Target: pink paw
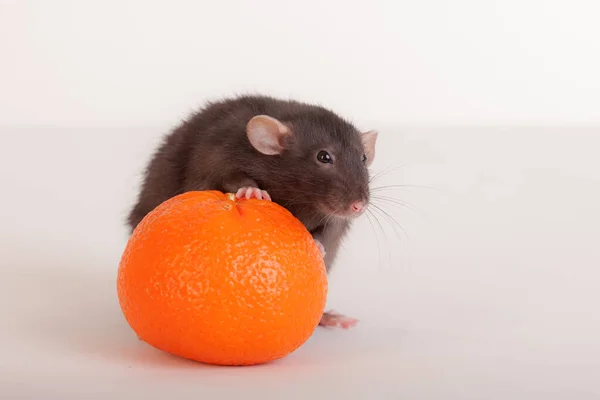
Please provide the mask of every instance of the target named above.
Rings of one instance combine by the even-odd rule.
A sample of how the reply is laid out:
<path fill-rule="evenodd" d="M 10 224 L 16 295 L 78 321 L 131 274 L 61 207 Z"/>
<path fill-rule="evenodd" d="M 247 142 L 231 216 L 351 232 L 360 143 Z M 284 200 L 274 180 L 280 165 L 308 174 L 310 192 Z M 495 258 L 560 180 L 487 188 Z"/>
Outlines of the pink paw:
<path fill-rule="evenodd" d="M 323 258 L 324 256 L 325 258 L 326 253 L 325 249 L 323 245 L 319 240 L 315 239 L 314 240 Z"/>
<path fill-rule="evenodd" d="M 353 318 L 347 317 L 343 315 L 330 311 L 331 312 L 325 312 L 322 317 L 319 323 L 320 326 L 329 327 L 340 327 L 344 329 L 348 329 L 355 326 L 358 322 L 358 320 Z"/>
<path fill-rule="evenodd" d="M 248 199 L 255 198 L 260 200 L 264 199 L 265 200 L 271 201 L 270 195 L 265 191 L 255 187 L 242 187 L 237 191 L 236 196 L 239 199 L 244 198 Z"/>

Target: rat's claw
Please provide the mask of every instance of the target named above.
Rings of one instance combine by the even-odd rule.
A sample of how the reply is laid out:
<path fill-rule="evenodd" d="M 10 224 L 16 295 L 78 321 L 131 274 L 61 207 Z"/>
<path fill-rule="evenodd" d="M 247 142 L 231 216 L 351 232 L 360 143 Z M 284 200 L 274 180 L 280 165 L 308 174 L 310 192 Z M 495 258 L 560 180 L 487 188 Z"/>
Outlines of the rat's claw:
<path fill-rule="evenodd" d="M 317 246 L 323 258 L 324 256 L 325 258 L 326 253 L 325 249 L 323 245 L 319 240 L 315 239 L 314 238 L 315 243 Z"/>
<path fill-rule="evenodd" d="M 236 196 L 239 199 L 244 198 L 248 199 L 255 198 L 261 200 L 266 200 L 271 201 L 270 195 L 265 191 L 255 187 L 242 187 L 237 191 Z"/>
<path fill-rule="evenodd" d="M 357 319 L 352 318 L 344 316 L 345 315 L 338 314 L 332 311 L 324 313 L 319 323 L 320 326 L 329 327 L 340 327 L 344 329 L 348 329 L 357 325 L 358 321 Z"/>
<path fill-rule="evenodd" d="M 261 190 L 261 192 L 263 199 L 267 200 L 268 201 L 272 201 L 272 200 L 268 192 L 263 190 Z"/>

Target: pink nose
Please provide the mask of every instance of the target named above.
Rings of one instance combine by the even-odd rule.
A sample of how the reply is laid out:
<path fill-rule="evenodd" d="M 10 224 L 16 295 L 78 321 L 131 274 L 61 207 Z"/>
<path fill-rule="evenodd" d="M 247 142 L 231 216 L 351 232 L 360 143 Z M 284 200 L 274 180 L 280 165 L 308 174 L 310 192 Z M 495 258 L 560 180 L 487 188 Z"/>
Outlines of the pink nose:
<path fill-rule="evenodd" d="M 365 210 L 366 206 L 364 202 L 360 201 L 357 201 L 353 203 L 351 207 L 352 211 L 356 213 L 361 213 Z"/>

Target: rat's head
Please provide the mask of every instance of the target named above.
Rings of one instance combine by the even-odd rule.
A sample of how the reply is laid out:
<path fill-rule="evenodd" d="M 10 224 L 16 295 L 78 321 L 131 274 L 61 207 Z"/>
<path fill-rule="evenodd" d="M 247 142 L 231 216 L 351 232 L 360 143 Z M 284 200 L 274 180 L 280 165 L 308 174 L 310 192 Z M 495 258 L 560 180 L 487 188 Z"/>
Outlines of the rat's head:
<path fill-rule="evenodd" d="M 269 157 L 264 159 L 274 171 L 270 178 L 279 187 L 289 203 L 311 205 L 318 214 L 331 215 L 350 219 L 361 215 L 366 209 L 370 201 L 369 178 L 368 168 L 374 159 L 377 135 L 376 131 L 360 132 L 351 124 L 329 111 L 315 107 L 280 119 L 258 114 L 247 123 L 247 134 L 251 144 L 259 152 Z M 276 197 L 278 193 L 271 193 Z"/>

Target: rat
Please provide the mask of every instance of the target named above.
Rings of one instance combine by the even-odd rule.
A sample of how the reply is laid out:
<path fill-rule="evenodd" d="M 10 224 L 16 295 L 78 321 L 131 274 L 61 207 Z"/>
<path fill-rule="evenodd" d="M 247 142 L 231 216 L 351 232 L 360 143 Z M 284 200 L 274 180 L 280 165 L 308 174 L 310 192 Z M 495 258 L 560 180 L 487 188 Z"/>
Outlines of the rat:
<path fill-rule="evenodd" d="M 135 204 L 128 215 L 127 222 L 132 231 L 147 214 L 160 204 L 172 197 L 188 191 L 217 190 L 236 194 L 238 198 L 255 198 L 275 202 L 289 210 L 310 232 L 323 256 L 327 274 L 331 270 L 342 241 L 354 220 L 365 212 L 370 203 L 369 168 L 374 159 L 378 131 L 360 131 L 349 121 L 320 105 L 262 95 L 243 95 L 208 102 L 167 134 L 152 156 L 145 170 L 141 187 Z M 349 328 L 357 324 L 357 320 L 332 311 L 326 311 L 319 322 L 320 326 Z"/>

